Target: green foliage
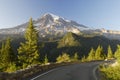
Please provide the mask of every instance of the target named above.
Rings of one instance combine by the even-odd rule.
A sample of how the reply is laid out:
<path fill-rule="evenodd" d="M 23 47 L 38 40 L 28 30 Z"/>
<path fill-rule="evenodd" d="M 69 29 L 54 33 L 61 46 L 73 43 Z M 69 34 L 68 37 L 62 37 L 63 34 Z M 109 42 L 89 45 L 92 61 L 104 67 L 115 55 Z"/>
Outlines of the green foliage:
<path fill-rule="evenodd" d="M 108 50 L 107 57 L 109 59 L 113 58 L 113 54 L 110 46 L 108 46 Z"/>
<path fill-rule="evenodd" d="M 86 56 L 83 56 L 81 60 L 81 62 L 83 62 L 87 61 Z"/>
<path fill-rule="evenodd" d="M 92 47 L 88 55 L 87 60 L 90 61 L 95 60 L 95 51 Z"/>
<path fill-rule="evenodd" d="M 115 57 L 120 64 L 120 45 L 117 45 L 117 49 L 114 56 L 115 56 Z"/>
<path fill-rule="evenodd" d="M 32 18 L 31 18 L 29 22 L 29 24 L 26 30 L 25 35 L 25 41 L 26 39 L 25 43 L 21 43 L 21 45 L 18 50 L 18 57 L 20 61 L 20 63 L 21 63 L 25 66 L 23 67 L 27 67 L 29 65 L 39 63 L 39 59 L 40 59 L 39 55 L 38 44 L 38 34 L 36 30 L 33 25 Z"/>
<path fill-rule="evenodd" d="M 95 59 L 98 60 L 104 59 L 103 50 L 102 46 L 101 47 L 100 44 L 96 50 L 95 55 Z"/>
<path fill-rule="evenodd" d="M 7 67 L 6 72 L 13 72 L 17 70 L 16 64 L 12 63 Z"/>
<path fill-rule="evenodd" d="M 2 47 L 0 53 L 0 63 L 1 69 L 6 70 L 8 67 L 9 69 L 9 67 L 12 63 L 13 65 L 16 64 L 16 60 L 17 58 L 12 49 L 11 42 L 10 38 L 7 38 L 5 42 L 6 43 L 2 43 Z"/>
<path fill-rule="evenodd" d="M 29 66 L 28 63 L 22 63 L 22 68 L 24 69 Z"/>
<path fill-rule="evenodd" d="M 44 62 L 44 64 L 47 64 L 49 61 L 47 55 L 45 55 Z"/>
<path fill-rule="evenodd" d="M 59 63 L 66 62 L 70 62 L 71 61 L 70 56 L 66 53 L 62 53 L 62 55 L 59 55 L 56 60 L 58 64 Z"/>
<path fill-rule="evenodd" d="M 40 45 L 43 41 L 44 45 L 44 46 L 39 48 L 40 50 L 40 60 L 42 61 L 44 60 L 44 56 L 47 52 L 48 55 L 50 55 L 52 56 L 49 56 L 49 60 L 50 62 L 54 62 L 56 61 L 56 57 L 63 52 L 69 53 L 70 56 L 73 56 L 76 51 L 78 53 L 80 58 L 83 56 L 81 55 L 83 55 L 87 56 L 89 52 L 91 47 L 93 47 L 95 50 L 98 46 L 99 45 L 103 46 L 104 50 L 104 53 L 107 53 L 107 49 L 105 49 L 109 46 L 107 45 L 111 45 L 111 47 L 113 51 L 113 53 L 114 53 L 116 49 L 116 45 L 119 44 L 120 44 L 120 41 L 116 40 L 110 40 L 102 36 L 96 36 L 98 35 L 91 36 L 93 35 L 89 34 L 89 37 L 85 37 L 82 35 L 77 35 L 73 34 L 74 39 L 80 43 L 80 46 L 72 46 L 64 47 L 56 48 L 58 47 L 58 44 L 61 40 L 60 38 L 54 39 L 54 41 L 45 41 L 48 39 L 44 38 L 39 38 L 40 42 L 39 43 Z M 24 42 L 25 41 L 24 38 L 20 38 L 12 40 L 12 44 L 13 42 L 15 52 L 18 52 L 16 51 L 19 46 L 20 41 L 21 42 Z M 59 45 L 65 45 L 62 43 L 60 44 Z"/>
<path fill-rule="evenodd" d="M 78 57 L 78 53 L 75 53 L 73 57 L 73 61 L 78 61 L 79 55 Z"/>
<path fill-rule="evenodd" d="M 115 58 L 117 59 L 118 65 L 111 67 L 113 66 L 109 66 L 105 67 L 103 65 L 100 69 L 103 75 L 104 80 L 120 80 L 120 67 L 119 69 L 120 63 L 120 44 L 119 46 L 118 44 L 117 49 L 115 53 Z M 108 49 L 108 53 L 107 58 L 113 58 L 112 50 L 111 49 L 109 45 Z"/>
<path fill-rule="evenodd" d="M 2 47 L 0 51 L 0 66 L 2 70 L 3 67 L 1 66 L 4 66 L 4 59 L 5 53 L 4 55 L 5 47 L 4 43 L 2 43 Z"/>
<path fill-rule="evenodd" d="M 66 47 L 79 46 L 80 44 L 78 40 L 76 38 L 77 35 L 73 34 L 72 32 L 68 32 L 58 43 L 58 48 L 65 47 Z"/>
<path fill-rule="evenodd" d="M 103 80 L 120 80 L 120 70 L 119 66 L 112 67 L 110 66 L 106 67 L 102 66 L 100 69 L 101 73 L 102 71 L 103 76 Z"/>

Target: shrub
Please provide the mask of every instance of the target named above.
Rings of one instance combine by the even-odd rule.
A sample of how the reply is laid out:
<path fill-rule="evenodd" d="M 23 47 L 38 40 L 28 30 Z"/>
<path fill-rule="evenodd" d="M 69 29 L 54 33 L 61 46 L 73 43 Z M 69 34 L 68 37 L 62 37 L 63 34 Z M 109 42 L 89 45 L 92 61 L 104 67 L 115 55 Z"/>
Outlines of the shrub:
<path fill-rule="evenodd" d="M 17 70 L 16 65 L 17 64 L 12 63 L 6 68 L 6 72 L 13 72 Z"/>
<path fill-rule="evenodd" d="M 120 70 L 119 66 L 112 67 L 110 66 L 106 67 L 104 66 L 100 68 L 101 73 L 102 71 L 103 77 L 104 79 L 107 80 L 120 80 Z"/>

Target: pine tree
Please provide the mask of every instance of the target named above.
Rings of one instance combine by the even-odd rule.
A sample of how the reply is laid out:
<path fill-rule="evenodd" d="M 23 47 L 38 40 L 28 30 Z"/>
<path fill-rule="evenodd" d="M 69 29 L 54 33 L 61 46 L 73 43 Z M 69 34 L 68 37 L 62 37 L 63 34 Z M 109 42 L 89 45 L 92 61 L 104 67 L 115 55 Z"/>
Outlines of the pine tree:
<path fill-rule="evenodd" d="M 3 66 L 5 65 L 4 61 L 5 57 L 4 59 L 5 54 L 4 53 L 5 49 L 5 45 L 6 44 L 2 43 L 2 47 L 0 51 L 0 66 L 4 67 Z"/>
<path fill-rule="evenodd" d="M 56 59 L 56 62 L 59 63 L 63 62 L 62 57 L 60 54 Z"/>
<path fill-rule="evenodd" d="M 92 47 L 88 55 L 87 60 L 89 60 L 90 61 L 95 59 L 95 51 Z"/>
<path fill-rule="evenodd" d="M 58 43 L 58 44 L 57 48 L 66 47 L 76 46 L 80 46 L 80 44 L 76 36 L 77 35 L 71 32 L 68 32 Z"/>
<path fill-rule="evenodd" d="M 15 61 L 16 61 L 17 58 L 13 50 L 11 45 L 11 41 L 10 38 L 7 38 L 5 45 L 5 53 L 8 54 L 9 60 L 11 63 Z"/>
<path fill-rule="evenodd" d="M 0 52 L 0 73 L 2 71 L 3 67 L 2 68 L 2 64 L 1 61 L 2 63 L 1 51 Z"/>
<path fill-rule="evenodd" d="M 78 53 L 75 53 L 73 59 L 74 61 L 78 61 L 79 55 L 78 57 Z"/>
<path fill-rule="evenodd" d="M 2 68 L 6 68 L 10 67 L 11 64 L 14 64 L 15 66 L 17 58 L 12 49 L 11 42 L 10 38 L 7 38 L 5 42 L 6 43 L 2 43 L 2 49 L 1 47 L 0 58 L 1 56 L 0 61 L 0 66 L 4 67 Z"/>
<path fill-rule="evenodd" d="M 108 46 L 108 50 L 107 57 L 108 59 L 113 58 L 113 55 L 110 45 Z"/>
<path fill-rule="evenodd" d="M 45 55 L 44 62 L 44 64 L 47 64 L 48 63 L 48 59 L 47 55 Z"/>
<path fill-rule="evenodd" d="M 104 55 L 103 57 L 103 50 L 102 46 L 99 45 L 97 49 L 96 48 L 95 57 L 96 60 L 100 60 L 103 59 Z"/>
<path fill-rule="evenodd" d="M 71 61 L 70 56 L 66 53 L 62 53 L 62 55 L 59 55 L 56 60 L 57 60 L 57 63 L 68 62 L 70 62 Z"/>
<path fill-rule="evenodd" d="M 114 56 L 116 58 L 119 63 L 120 63 L 120 45 L 117 45 L 117 49 Z"/>
<path fill-rule="evenodd" d="M 32 18 L 31 18 L 29 22 L 29 24 L 26 30 L 25 35 L 25 41 L 26 39 L 25 43 L 21 43 L 21 45 L 18 50 L 18 57 L 23 66 L 23 67 L 27 67 L 29 65 L 39 63 L 39 58 L 41 57 L 39 57 L 38 42 L 38 34 L 36 30 L 33 25 Z"/>
<path fill-rule="evenodd" d="M 81 59 L 81 62 L 83 62 L 87 61 L 86 58 L 85 54 Z"/>

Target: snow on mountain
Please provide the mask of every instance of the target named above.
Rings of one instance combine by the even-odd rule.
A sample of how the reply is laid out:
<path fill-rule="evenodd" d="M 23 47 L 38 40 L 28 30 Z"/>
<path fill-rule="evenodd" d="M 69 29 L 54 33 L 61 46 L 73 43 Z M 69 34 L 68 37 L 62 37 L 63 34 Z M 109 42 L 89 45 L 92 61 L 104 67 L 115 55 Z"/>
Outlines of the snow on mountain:
<path fill-rule="evenodd" d="M 58 20 L 60 17 L 50 13 L 48 13 L 44 15 L 51 15 L 52 16 L 54 20 Z"/>
<path fill-rule="evenodd" d="M 96 33 L 101 35 L 101 34 L 106 37 L 111 39 L 115 38 L 113 39 L 119 39 L 120 41 L 120 31 L 116 31 L 101 29 L 96 29 L 90 28 L 84 25 L 83 25 L 71 20 L 66 20 L 66 19 L 59 16 L 53 15 L 55 14 L 47 13 L 45 14 L 39 18 L 35 20 L 33 20 L 34 25 L 37 30 L 38 30 L 39 34 L 39 36 L 44 37 L 49 36 L 49 37 L 53 36 L 57 36 L 58 37 L 63 35 L 68 32 L 72 32 L 78 34 L 82 32 L 83 33 L 87 34 L 91 34 L 95 33 L 96 35 Z M 25 31 L 28 24 L 28 22 L 25 23 L 12 28 L 4 29 L 0 29 L 0 35 L 12 35 L 12 34 L 16 35 L 16 34 L 18 35 L 20 35 L 18 34 L 23 35 Z"/>
<path fill-rule="evenodd" d="M 50 13 L 47 13 L 45 14 L 36 20 L 33 20 L 34 25 L 37 30 L 38 30 L 40 35 L 42 34 L 46 35 L 49 34 L 53 35 L 51 34 L 62 34 L 68 32 L 72 32 L 77 34 L 80 33 L 80 30 L 87 29 L 87 27 L 83 25 L 77 23 L 77 22 L 69 20 L 67 20 L 63 18 Z M 20 25 L 19 25 L 15 27 L 6 29 L 2 29 L 0 30 L 0 34 L 23 34 L 25 32 L 28 22 L 25 23 Z"/>

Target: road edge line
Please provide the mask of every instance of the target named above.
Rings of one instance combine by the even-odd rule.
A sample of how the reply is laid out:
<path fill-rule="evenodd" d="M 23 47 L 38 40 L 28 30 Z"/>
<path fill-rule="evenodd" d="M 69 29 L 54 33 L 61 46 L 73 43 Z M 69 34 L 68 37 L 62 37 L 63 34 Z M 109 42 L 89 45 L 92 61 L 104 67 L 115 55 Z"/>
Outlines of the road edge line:
<path fill-rule="evenodd" d="M 39 75 L 29 80 L 33 80 L 37 79 L 37 78 L 49 73 L 50 72 L 51 72 L 58 69 L 59 68 L 55 68 L 55 69 L 50 70 Z"/>
<path fill-rule="evenodd" d="M 98 67 L 99 66 L 96 66 L 93 71 L 93 75 L 95 80 L 98 80 L 96 75 L 96 71 Z"/>

